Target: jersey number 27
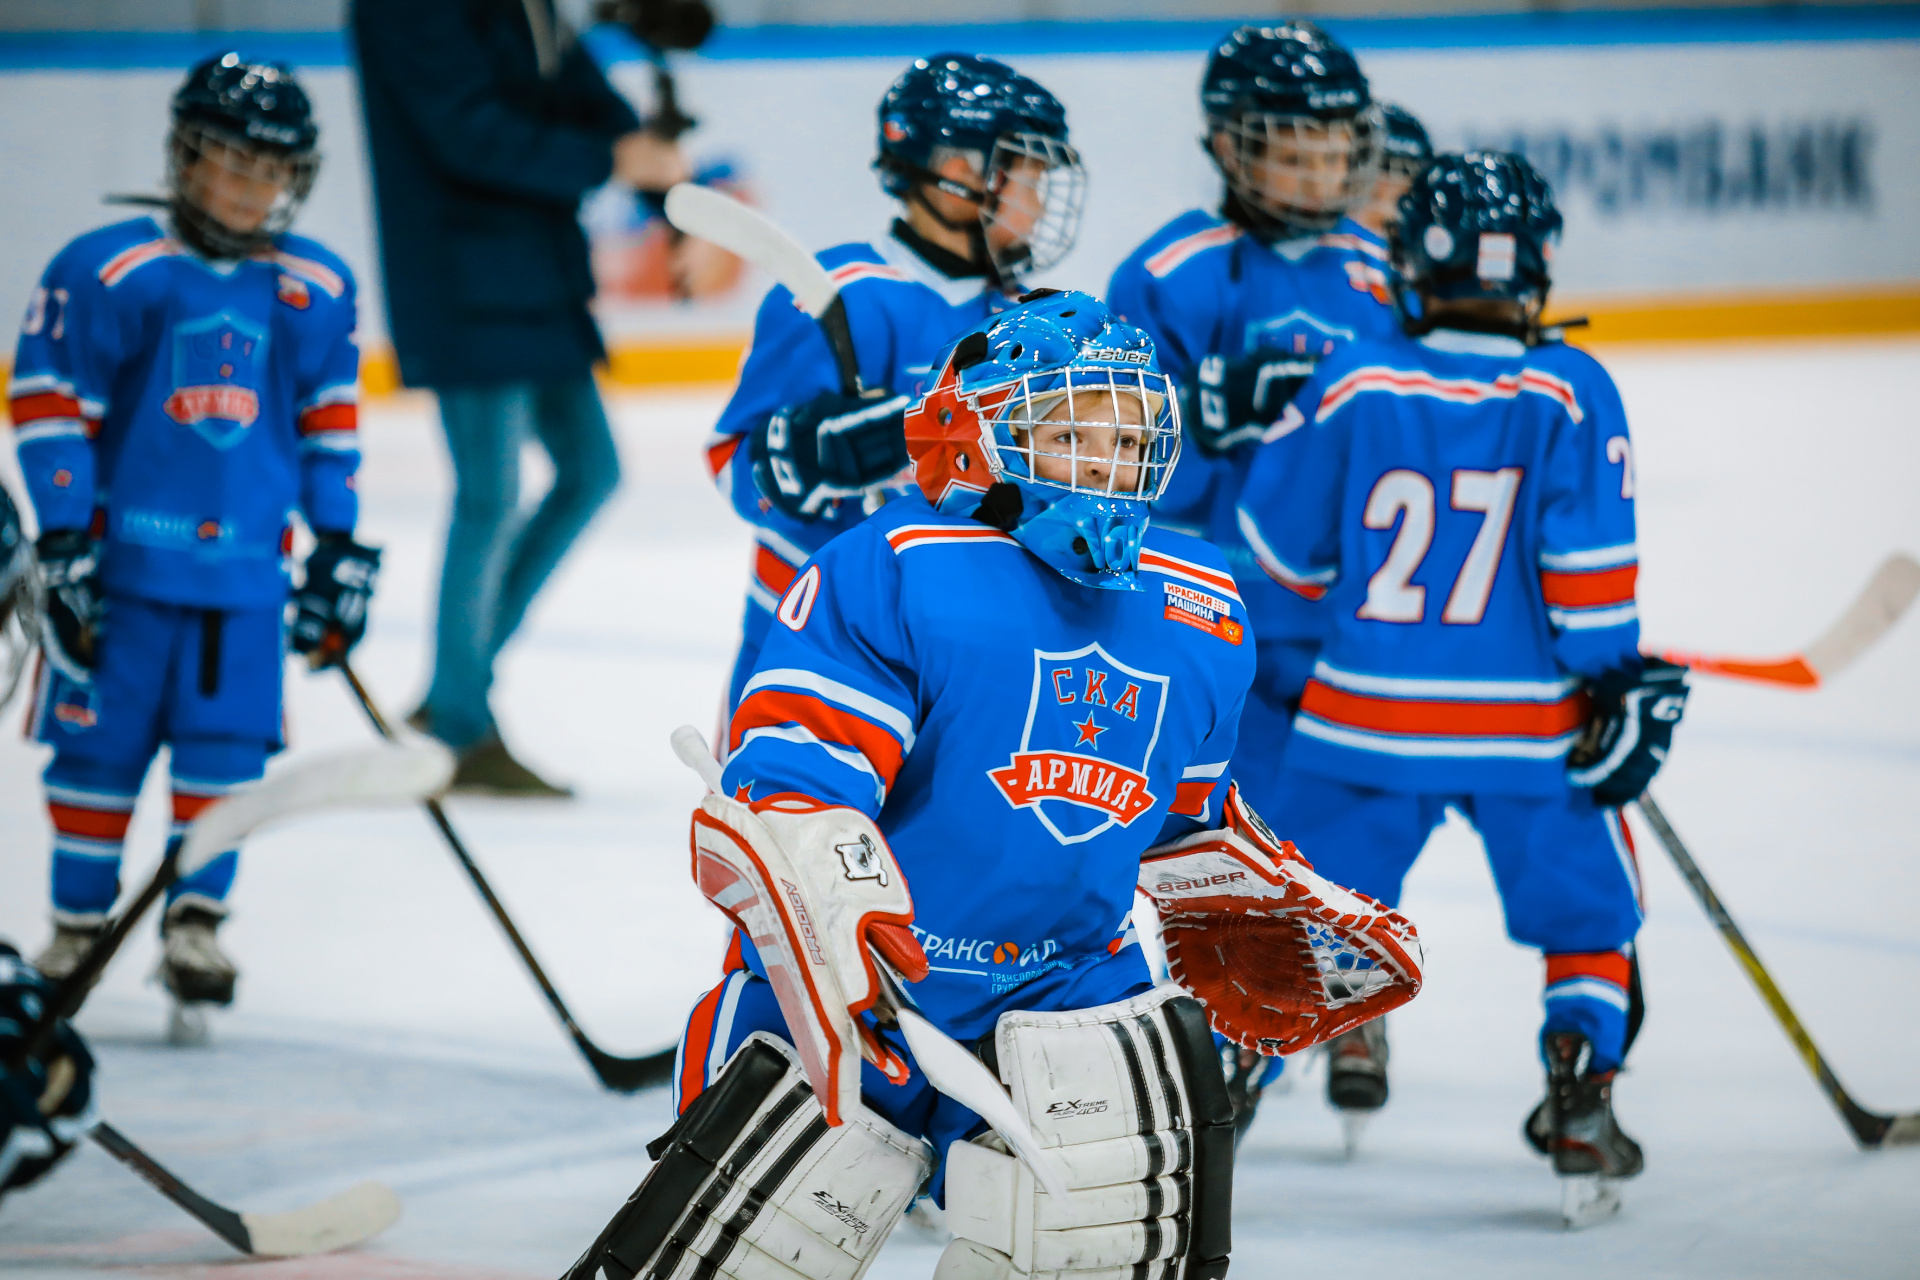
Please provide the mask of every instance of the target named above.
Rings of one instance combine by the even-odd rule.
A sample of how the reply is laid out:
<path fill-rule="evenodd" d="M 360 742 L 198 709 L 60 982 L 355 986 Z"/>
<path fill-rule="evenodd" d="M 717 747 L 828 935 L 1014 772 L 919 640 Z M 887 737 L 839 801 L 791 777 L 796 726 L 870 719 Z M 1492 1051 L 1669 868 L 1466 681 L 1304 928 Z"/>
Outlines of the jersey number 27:
<path fill-rule="evenodd" d="M 1385 472 L 1373 487 L 1362 514 L 1363 527 L 1373 530 L 1399 529 L 1385 561 L 1369 580 L 1366 599 L 1357 611 L 1358 618 L 1398 623 L 1420 623 L 1425 616 L 1426 588 L 1410 581 L 1430 550 L 1436 519 L 1436 498 L 1433 483 L 1419 471 L 1396 469 Z M 1491 471 L 1453 470 L 1449 505 L 1453 510 L 1480 512 L 1485 517 L 1450 591 L 1441 618 L 1444 623 L 1470 625 L 1481 622 L 1490 597 L 1524 470 L 1516 466 Z"/>

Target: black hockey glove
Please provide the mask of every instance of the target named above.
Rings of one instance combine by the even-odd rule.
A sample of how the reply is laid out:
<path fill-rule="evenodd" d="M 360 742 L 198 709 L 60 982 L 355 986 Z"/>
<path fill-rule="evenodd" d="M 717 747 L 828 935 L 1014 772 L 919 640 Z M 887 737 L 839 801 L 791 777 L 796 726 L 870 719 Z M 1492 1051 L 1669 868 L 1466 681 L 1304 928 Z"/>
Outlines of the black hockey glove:
<path fill-rule="evenodd" d="M 800 520 L 817 520 L 832 500 L 856 496 L 896 475 L 909 461 L 903 431 L 904 412 L 910 398 L 862 399 L 828 391 L 803 404 L 782 409 L 754 432 L 752 440 L 753 475 L 760 492 L 781 511 Z"/>
<path fill-rule="evenodd" d="M 361 639 L 367 626 L 367 612 L 379 566 L 380 550 L 357 544 L 348 533 L 320 533 L 317 544 L 306 560 L 304 582 L 293 598 L 296 611 L 292 627 L 291 645 L 295 652 L 305 654 L 319 653 L 330 662 L 345 656 Z"/>
<path fill-rule="evenodd" d="M 1222 455 L 1241 444 L 1258 440 L 1266 428 L 1276 421 L 1315 367 L 1315 359 L 1272 351 L 1259 351 L 1241 356 L 1208 355 L 1201 360 L 1194 381 L 1181 387 L 1182 419 L 1186 435 L 1209 455 Z"/>
<path fill-rule="evenodd" d="M 96 659 L 96 644 L 106 609 L 99 580 L 99 544 L 83 530 L 64 529 L 43 533 L 35 543 L 44 591 L 45 625 L 41 636 L 48 661 L 65 677 L 84 683 L 90 682 Z"/>
<path fill-rule="evenodd" d="M 94 1062 L 83 1040 L 69 1024 L 60 1022 L 51 1046 L 42 1057 L 12 1065 L 25 1048 L 26 1038 L 54 994 L 54 986 L 25 962 L 11 946 L 0 942 L 0 1195 L 38 1180 L 73 1148 L 93 1122 L 91 1080 Z"/>
<path fill-rule="evenodd" d="M 1588 689 L 1593 703 L 1590 721 L 1568 756 L 1567 780 L 1575 787 L 1590 788 L 1596 803 L 1608 806 L 1624 805 L 1644 792 L 1666 759 L 1676 724 L 1680 723 L 1688 694 L 1685 667 L 1649 656 L 1640 670 L 1612 671 L 1591 682 Z"/>

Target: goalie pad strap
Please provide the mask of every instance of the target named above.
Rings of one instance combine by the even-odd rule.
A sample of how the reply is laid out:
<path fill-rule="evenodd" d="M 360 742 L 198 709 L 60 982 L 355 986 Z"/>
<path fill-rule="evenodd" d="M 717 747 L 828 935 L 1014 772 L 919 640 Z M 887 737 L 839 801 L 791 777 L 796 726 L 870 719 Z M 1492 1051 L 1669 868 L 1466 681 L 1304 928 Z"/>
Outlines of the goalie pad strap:
<path fill-rule="evenodd" d="M 734 1280 L 858 1280 L 931 1168 L 929 1149 L 865 1110 L 831 1127 L 790 1047 L 762 1032 L 743 1043 L 718 1079 L 649 1150 L 659 1150 L 658 1161 L 633 1195 L 568 1274 L 565 1280 L 683 1280 L 728 1277 Z"/>

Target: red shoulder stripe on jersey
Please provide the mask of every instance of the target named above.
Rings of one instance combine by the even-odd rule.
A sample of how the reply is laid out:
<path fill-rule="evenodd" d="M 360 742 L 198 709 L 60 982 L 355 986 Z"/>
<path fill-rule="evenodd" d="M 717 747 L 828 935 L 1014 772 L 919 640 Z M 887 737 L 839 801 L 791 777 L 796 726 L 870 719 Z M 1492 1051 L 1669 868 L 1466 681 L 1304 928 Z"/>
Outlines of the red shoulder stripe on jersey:
<path fill-rule="evenodd" d="M 837 285 L 843 288 L 858 280 L 870 278 L 886 279 L 899 281 L 906 278 L 896 269 L 883 263 L 853 262 L 828 270 L 829 277 Z"/>
<path fill-rule="evenodd" d="M 1148 258 L 1144 264 L 1148 273 L 1156 278 L 1164 278 L 1193 257 L 1209 249 L 1230 243 L 1242 234 L 1241 228 L 1235 224 L 1225 223 L 1192 234 L 1174 242 Z"/>
<path fill-rule="evenodd" d="M 131 246 L 110 258 L 97 272 L 98 278 L 108 287 L 114 287 L 140 266 L 163 257 L 176 255 L 184 251 L 184 245 L 170 237 L 163 237 Z"/>
<path fill-rule="evenodd" d="M 721 438 L 718 442 L 709 444 L 706 449 L 706 456 L 710 477 L 717 479 L 730 463 L 745 437 L 735 435 Z"/>
<path fill-rule="evenodd" d="M 306 435 L 333 432 L 354 432 L 357 428 L 357 404 L 348 402 L 313 406 L 302 413 L 298 425 L 299 434 Z"/>
<path fill-rule="evenodd" d="M 1318 244 L 1323 247 L 1347 249 L 1360 252 L 1384 262 L 1388 257 L 1387 250 L 1364 238 L 1346 233 L 1329 233 L 1318 237 Z"/>
<path fill-rule="evenodd" d="M 337 298 L 343 296 L 346 290 L 346 282 L 339 274 L 320 262 L 279 251 L 273 254 L 272 261 L 283 269 L 319 286 L 332 297 Z"/>
<path fill-rule="evenodd" d="M 1546 956 L 1546 984 L 1550 986 L 1565 980 L 1584 977 L 1601 979 L 1624 989 L 1630 982 L 1630 962 L 1627 956 L 1618 950 L 1594 953 L 1550 954 Z"/>
<path fill-rule="evenodd" d="M 1204 815 L 1210 793 L 1218 783 L 1217 779 L 1177 782 L 1175 798 L 1169 808 L 1169 814 L 1197 817 Z"/>
<path fill-rule="evenodd" d="M 797 569 L 763 544 L 755 543 L 754 574 L 759 583 L 776 596 L 783 596 L 791 586 L 797 574 Z"/>
<path fill-rule="evenodd" d="M 12 397 L 10 401 L 10 412 L 15 426 L 19 427 L 30 421 L 46 418 L 82 417 L 81 407 L 76 398 L 61 392 L 51 391 Z"/>
<path fill-rule="evenodd" d="M 124 840 L 132 816 L 131 810 L 105 810 L 51 801 L 48 806 L 52 827 L 60 834 L 99 840 Z"/>
<path fill-rule="evenodd" d="M 905 525 L 891 531 L 885 536 L 897 555 L 910 547 L 948 543 L 990 542 L 1019 546 L 1018 541 L 1005 533 L 988 526 Z"/>
<path fill-rule="evenodd" d="M 739 751 L 749 729 L 795 725 L 805 728 L 822 741 L 849 746 L 863 754 L 885 786 L 890 788 L 904 760 L 902 744 L 887 730 L 855 714 L 809 694 L 783 689 L 760 689 L 748 695 L 736 711 L 729 727 L 730 751 Z"/>
<path fill-rule="evenodd" d="M 1335 725 L 1380 733 L 1448 737 L 1555 738 L 1579 728 L 1588 718 L 1588 699 L 1579 691 L 1551 703 L 1491 702 L 1385 698 L 1343 691 L 1311 678 L 1303 691 L 1301 710 Z"/>
<path fill-rule="evenodd" d="M 1545 604 L 1563 608 L 1586 608 L 1621 605 L 1634 602 L 1637 577 L 1637 563 L 1619 567 L 1584 573 L 1542 571 L 1540 577 Z"/>
<path fill-rule="evenodd" d="M 1405 396 L 1424 396 L 1461 404 L 1478 404 L 1491 399 L 1513 399 L 1523 392 L 1539 393 L 1560 403 L 1576 424 L 1585 418 L 1569 383 L 1532 369 L 1500 375 L 1490 382 L 1471 379 L 1441 379 L 1423 371 L 1399 369 L 1383 366 L 1369 366 L 1354 370 L 1327 389 L 1314 415 L 1319 423 L 1360 394 L 1373 391 Z"/>
<path fill-rule="evenodd" d="M 1236 583 L 1230 573 L 1175 557 L 1159 551 L 1143 549 L 1140 554 L 1140 568 L 1178 578 L 1187 578 L 1240 602 Z"/>

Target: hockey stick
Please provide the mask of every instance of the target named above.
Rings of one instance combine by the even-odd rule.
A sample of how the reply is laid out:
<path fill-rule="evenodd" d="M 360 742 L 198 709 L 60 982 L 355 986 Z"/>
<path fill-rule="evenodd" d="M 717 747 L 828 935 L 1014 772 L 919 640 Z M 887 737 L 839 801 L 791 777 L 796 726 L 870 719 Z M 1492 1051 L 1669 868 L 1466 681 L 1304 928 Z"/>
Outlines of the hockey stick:
<path fill-rule="evenodd" d="M 257 782 L 240 788 L 210 805 L 191 824 L 177 849 L 170 850 L 141 891 L 57 988 L 52 1000 L 10 1065 L 15 1066 L 49 1049 L 56 1023 L 73 1015 L 142 916 L 176 880 L 192 874 L 245 836 L 269 824 L 300 814 L 348 806 L 370 806 L 411 802 L 445 787 L 454 772 L 452 756 L 436 743 L 362 749 L 297 761 Z"/>
<path fill-rule="evenodd" d="M 95 1142 L 240 1252 L 261 1257 L 295 1257 L 341 1249 L 355 1245 L 384 1230 L 399 1218 L 401 1204 L 391 1189 L 375 1181 L 362 1182 L 337 1195 L 305 1207 L 281 1213 L 259 1214 L 236 1211 L 203 1197 L 104 1120 L 89 1132 Z"/>
<path fill-rule="evenodd" d="M 862 397 L 872 395 L 862 382 L 844 303 L 829 273 L 799 242 L 765 215 L 720 191 L 685 181 L 669 189 L 663 203 L 668 223 L 683 233 L 709 241 L 753 264 L 793 294 L 796 305 L 819 323 L 831 349 L 844 395 Z"/>
<path fill-rule="evenodd" d="M 669 1082 L 676 1049 L 671 1046 L 658 1052 L 632 1058 L 615 1056 L 602 1050 L 584 1033 L 448 819 L 443 807 L 436 798 L 426 797 L 423 804 L 438 831 L 470 879 L 563 1026 L 604 1088 L 624 1094 Z M 343 656 L 333 659 L 367 718 L 382 737 L 395 742 L 394 730 Z"/>
<path fill-rule="evenodd" d="M 1043 1147 L 1004 1089 L 983 1062 L 920 1014 L 891 965 L 876 952 L 873 958 L 912 1056 L 936 1091 L 968 1107 L 997 1131 L 1029 1165 L 1039 1182 L 1057 1202 L 1067 1197 L 1069 1185 L 1065 1174 L 1049 1150 Z M 697 729 L 684 725 L 672 732 L 671 742 L 676 755 L 702 778 L 711 793 L 724 796 L 720 767 Z"/>
<path fill-rule="evenodd" d="M 1920 593 L 1920 562 L 1900 551 L 1887 556 L 1857 597 L 1826 632 L 1798 653 L 1775 659 L 1748 659 L 1670 651 L 1657 653 L 1659 657 L 1703 673 L 1749 680 L 1779 686 L 1811 690 L 1840 674 L 1892 628 Z"/>
<path fill-rule="evenodd" d="M 1920 1113 L 1887 1115 L 1871 1112 L 1858 1105 L 1843 1088 L 1773 980 L 1648 791 L 1635 804 L 1673 860 L 1695 896 L 1787 1034 L 1818 1083 L 1863 1149 L 1874 1150 L 1889 1146 L 1920 1144 Z"/>

